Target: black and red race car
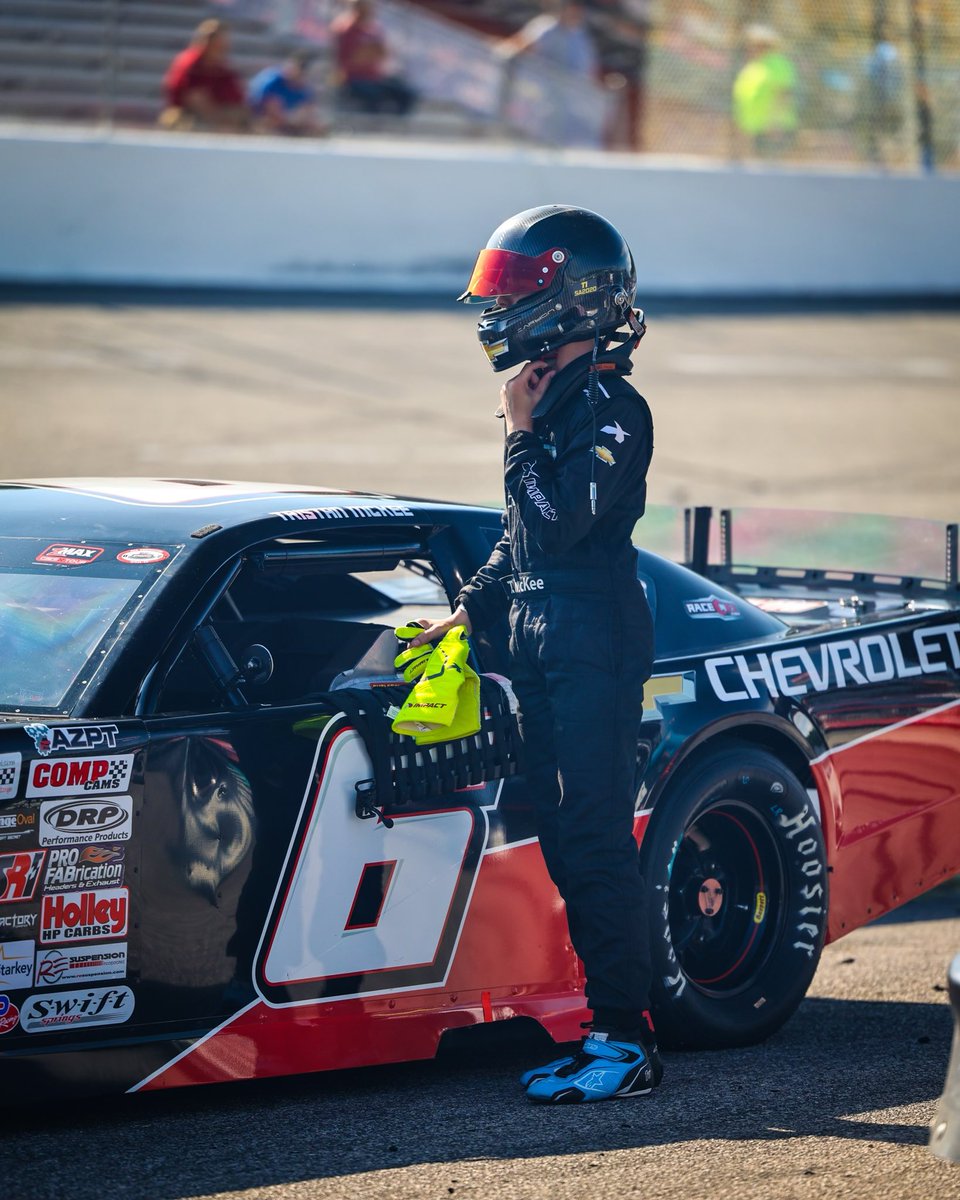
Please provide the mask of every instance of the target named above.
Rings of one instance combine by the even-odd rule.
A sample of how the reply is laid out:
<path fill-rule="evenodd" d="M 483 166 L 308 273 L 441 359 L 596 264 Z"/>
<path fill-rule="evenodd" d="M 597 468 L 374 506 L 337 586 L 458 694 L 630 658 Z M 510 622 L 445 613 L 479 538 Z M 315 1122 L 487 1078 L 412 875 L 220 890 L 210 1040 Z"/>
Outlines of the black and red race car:
<path fill-rule="evenodd" d="M 6 1098 L 73 1088 L 134 1091 L 432 1057 L 445 1032 L 519 1017 L 536 1021 L 560 1042 L 575 1039 L 584 1015 L 581 968 L 569 944 L 562 906 L 544 868 L 525 792 L 506 672 L 505 628 L 474 638 L 475 667 L 485 675 L 481 734 L 430 752 L 384 733 L 388 708 L 404 690 L 392 668 L 396 627 L 448 604 L 500 534 L 499 515 L 489 509 L 302 488 L 198 482 L 85 480 L 3 484 L 0 490 L 0 1050 Z M 955 528 L 901 523 L 829 524 L 834 549 L 814 563 L 809 519 L 779 515 L 771 526 L 782 555 L 766 550 L 756 517 L 700 509 L 640 522 L 637 568 L 656 616 L 657 659 L 637 752 L 637 831 L 652 897 L 656 1022 L 664 1043 L 720 1047 L 757 1041 L 779 1028 L 803 998 L 824 945 L 960 871 L 960 615 Z M 675 540 L 673 556 L 648 549 Z M 891 555 L 919 563 L 893 570 Z"/>

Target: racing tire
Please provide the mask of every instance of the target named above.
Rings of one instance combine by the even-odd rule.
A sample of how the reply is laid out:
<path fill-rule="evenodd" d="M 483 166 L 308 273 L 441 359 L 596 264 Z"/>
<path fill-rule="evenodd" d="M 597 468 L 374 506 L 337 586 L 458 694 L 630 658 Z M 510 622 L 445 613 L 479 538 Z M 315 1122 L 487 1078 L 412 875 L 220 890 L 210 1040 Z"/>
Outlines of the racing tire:
<path fill-rule="evenodd" d="M 659 1041 L 665 1046 L 710 1049 L 754 1044 L 776 1031 L 797 1009 L 816 971 L 825 936 L 828 905 L 828 867 L 818 813 L 801 782 L 773 754 L 750 746 L 715 751 L 679 774 L 675 783 L 658 801 L 640 851 L 649 894 L 652 971 L 651 1007 Z"/>

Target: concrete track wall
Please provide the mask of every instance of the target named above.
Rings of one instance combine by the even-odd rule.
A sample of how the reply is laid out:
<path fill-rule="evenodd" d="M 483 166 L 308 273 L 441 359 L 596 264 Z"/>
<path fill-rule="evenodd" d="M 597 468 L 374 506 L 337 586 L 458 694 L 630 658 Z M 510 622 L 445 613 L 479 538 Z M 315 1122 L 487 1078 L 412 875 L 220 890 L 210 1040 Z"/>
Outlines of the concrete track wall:
<path fill-rule="evenodd" d="M 599 209 L 619 225 L 636 251 L 642 293 L 690 295 L 751 294 L 789 295 L 960 294 L 960 179 L 720 167 L 674 160 L 640 161 L 617 155 L 365 140 L 308 141 L 128 133 L 101 136 L 88 132 L 8 128 L 0 136 L 0 281 L 456 292 L 464 286 L 476 251 L 501 219 L 517 210 L 553 200 Z"/>

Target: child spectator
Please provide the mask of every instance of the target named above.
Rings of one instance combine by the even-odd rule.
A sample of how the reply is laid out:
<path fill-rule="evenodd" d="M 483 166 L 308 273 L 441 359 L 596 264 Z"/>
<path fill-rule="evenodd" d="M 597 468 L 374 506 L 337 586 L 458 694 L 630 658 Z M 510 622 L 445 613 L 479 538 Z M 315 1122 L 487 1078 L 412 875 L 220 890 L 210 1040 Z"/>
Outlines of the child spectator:
<path fill-rule="evenodd" d="M 251 81 L 248 88 L 248 101 L 258 129 L 262 132 L 297 135 L 321 134 L 325 130 L 317 115 L 315 105 L 315 93 L 306 79 L 312 56 L 308 50 L 296 50 L 283 63 L 260 71 Z"/>

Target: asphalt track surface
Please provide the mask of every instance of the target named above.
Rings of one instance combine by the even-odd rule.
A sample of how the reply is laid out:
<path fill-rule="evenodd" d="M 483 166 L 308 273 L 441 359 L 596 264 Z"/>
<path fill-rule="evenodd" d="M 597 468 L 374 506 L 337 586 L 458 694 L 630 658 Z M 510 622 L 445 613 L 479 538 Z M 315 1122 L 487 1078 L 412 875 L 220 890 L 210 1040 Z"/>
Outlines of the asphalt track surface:
<path fill-rule="evenodd" d="M 960 947 L 960 891 L 946 891 L 921 900 L 826 949 L 809 997 L 781 1032 L 761 1047 L 710 1054 L 668 1054 L 664 1086 L 650 1099 L 554 1110 L 534 1109 L 521 1097 L 515 1075 L 547 1050 L 537 1039 L 460 1049 L 430 1063 L 41 1108 L 0 1113 L 0 1194 L 4 1200 L 245 1198 L 584 1198 L 625 1196 L 718 1200 L 949 1200 L 960 1195 L 960 1168 L 937 1162 L 926 1150 L 927 1125 L 944 1079 L 952 1024 L 943 989 L 948 961 Z M 469 314 L 413 306 L 256 308 L 129 304 L 114 298 L 108 303 L 0 304 L 0 477 L 112 475 L 262 479 L 495 502 L 499 491 L 496 383 L 473 340 Z M 960 313 L 707 314 L 653 309 L 636 376 L 653 405 L 658 435 L 650 500 L 662 503 L 766 504 L 958 518 L 960 484 Z"/>
<path fill-rule="evenodd" d="M 493 419 L 499 386 L 475 340 L 471 311 L 403 302 L 348 307 L 244 308 L 134 305 L 115 300 L 107 304 L 0 304 L 0 478 L 102 474 L 268 480 L 496 503 L 501 493 L 499 466 L 501 423 Z M 650 503 L 811 507 L 957 520 L 960 503 L 960 422 L 956 419 L 960 372 L 960 311 L 734 315 L 658 309 L 650 306 L 648 335 L 636 355 L 635 381 L 651 402 L 656 428 L 656 450 L 650 477 Z"/>

